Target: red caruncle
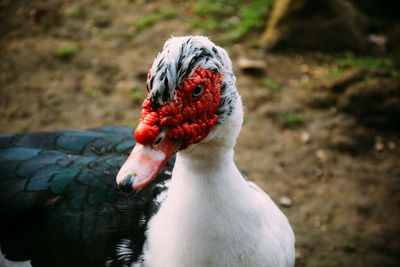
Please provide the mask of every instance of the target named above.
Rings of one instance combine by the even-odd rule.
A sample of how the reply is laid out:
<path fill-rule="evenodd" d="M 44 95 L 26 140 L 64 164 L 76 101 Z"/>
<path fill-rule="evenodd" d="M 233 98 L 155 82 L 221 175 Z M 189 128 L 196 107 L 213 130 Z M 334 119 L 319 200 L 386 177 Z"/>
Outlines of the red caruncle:
<path fill-rule="evenodd" d="M 175 90 L 175 94 L 172 98 L 169 103 L 154 109 L 149 96 L 143 102 L 140 122 L 135 131 L 135 138 L 138 143 L 145 145 L 152 144 L 159 134 L 161 128 L 165 128 L 169 138 L 178 140 L 182 142 L 180 149 L 184 149 L 193 143 L 197 143 L 204 139 L 208 134 L 212 126 L 218 121 L 218 117 L 215 113 L 218 108 L 220 100 L 220 85 L 222 81 L 223 75 L 203 68 L 200 68 L 195 70 L 191 76 L 186 78 Z M 202 86 L 202 93 L 198 96 L 193 97 L 192 92 L 198 86 Z"/>

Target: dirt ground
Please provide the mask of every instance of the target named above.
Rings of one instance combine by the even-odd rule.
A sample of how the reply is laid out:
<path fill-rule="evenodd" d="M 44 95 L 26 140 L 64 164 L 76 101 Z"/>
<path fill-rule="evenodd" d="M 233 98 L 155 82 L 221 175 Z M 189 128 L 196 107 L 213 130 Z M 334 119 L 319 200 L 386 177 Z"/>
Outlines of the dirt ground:
<path fill-rule="evenodd" d="M 310 85 L 317 84 L 327 77 L 319 75 L 326 66 L 318 53 L 289 51 L 276 53 L 266 53 L 255 46 L 258 36 L 255 32 L 240 42 L 223 44 L 231 56 L 237 77 L 237 85 L 245 106 L 245 120 L 235 151 L 237 164 L 244 173 L 262 187 L 280 206 L 293 226 L 296 237 L 296 266 L 400 266 L 400 140 L 398 135 L 360 126 L 347 115 L 334 108 L 324 109 L 313 109 L 306 105 Z M 4 1 L 0 2 L 1 37 L 0 64 L 0 132 L 25 132 L 61 129 L 84 129 L 104 125 L 122 125 L 135 126 L 140 114 L 140 105 L 145 95 L 145 77 L 155 55 L 170 36 L 205 34 L 218 43 L 218 32 L 208 32 L 192 27 L 193 13 L 190 5 L 184 2 L 174 7 L 177 13 L 143 29 L 132 28 L 134 21 L 174 5 L 163 1 L 115 1 L 101 2 L 88 0 L 80 1 Z M 361 129 L 373 140 L 349 152 L 332 146 L 332 140 L 341 135 L 345 137 Z M 242 58 L 261 60 L 266 65 L 263 73 L 244 73 L 239 65 Z M 265 87 L 266 77 L 279 84 L 273 91 Z M 287 114 L 299 114 L 300 118 L 290 119 Z M 357 136 L 349 141 L 357 143 Z"/>

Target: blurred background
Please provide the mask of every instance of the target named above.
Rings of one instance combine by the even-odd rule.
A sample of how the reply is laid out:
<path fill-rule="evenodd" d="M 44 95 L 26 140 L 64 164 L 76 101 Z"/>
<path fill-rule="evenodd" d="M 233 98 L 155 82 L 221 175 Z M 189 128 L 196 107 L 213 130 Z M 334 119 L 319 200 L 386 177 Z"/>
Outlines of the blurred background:
<path fill-rule="evenodd" d="M 400 266 L 400 88 L 399 75 L 400 55 L 400 2 L 372 0 L 257 0 L 251 1 L 225 0 L 153 1 L 139 0 L 47 0 L 0 0 L 0 132 L 25 132 L 64 129 L 83 129 L 104 125 L 120 125 L 135 126 L 139 118 L 141 103 L 145 97 L 145 78 L 153 60 L 165 41 L 172 35 L 207 35 L 217 44 L 227 49 L 231 57 L 237 77 L 237 86 L 242 96 L 245 110 L 244 126 L 236 147 L 236 162 L 241 170 L 264 189 L 288 216 L 296 235 L 296 266 Z"/>

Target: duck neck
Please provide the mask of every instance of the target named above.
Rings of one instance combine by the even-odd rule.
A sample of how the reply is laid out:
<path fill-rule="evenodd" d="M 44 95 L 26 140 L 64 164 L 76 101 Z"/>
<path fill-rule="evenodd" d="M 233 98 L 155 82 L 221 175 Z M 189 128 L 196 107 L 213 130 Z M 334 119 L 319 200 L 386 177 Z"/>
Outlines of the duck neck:
<path fill-rule="evenodd" d="M 193 189 L 199 191 L 204 191 L 205 194 L 209 194 L 213 191 L 219 191 L 223 189 L 228 189 L 230 184 L 234 183 L 235 178 L 240 175 L 233 160 L 234 152 L 232 147 L 219 147 L 210 145 L 201 152 L 205 153 L 179 152 L 177 155 L 174 171 L 173 170 L 171 189 L 173 188 L 172 184 L 179 184 L 179 188 Z"/>
<path fill-rule="evenodd" d="M 213 128 L 207 137 L 199 143 L 193 144 L 186 149 L 178 152 L 175 165 L 172 176 L 172 183 L 170 189 L 170 195 L 173 184 L 180 183 L 176 187 L 185 188 L 193 187 L 193 190 L 201 190 L 201 188 L 207 188 L 209 195 L 211 191 L 225 191 L 230 190 L 229 186 L 241 184 L 243 179 L 235 164 L 233 159 L 234 155 L 234 148 L 237 137 L 240 131 L 243 119 L 243 114 L 240 97 L 236 97 L 235 107 L 228 119 L 223 123 Z"/>

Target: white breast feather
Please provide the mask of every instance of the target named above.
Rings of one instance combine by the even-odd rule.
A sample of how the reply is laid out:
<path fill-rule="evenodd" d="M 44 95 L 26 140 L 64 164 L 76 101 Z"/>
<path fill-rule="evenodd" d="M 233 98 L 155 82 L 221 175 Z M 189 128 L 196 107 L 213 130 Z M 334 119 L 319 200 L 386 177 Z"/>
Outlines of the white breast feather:
<path fill-rule="evenodd" d="M 189 150 L 178 153 L 167 198 L 156 215 L 150 220 L 147 235 L 148 239 L 146 244 L 144 257 L 146 266 L 156 267 L 197 266 L 270 266 L 278 267 L 294 266 L 294 235 L 286 217 L 273 202 L 270 197 L 255 185 L 244 180 L 233 161 L 233 148 L 222 149 L 216 147 L 212 140 L 217 140 L 218 133 L 209 133 L 215 135 L 209 139 L 188 148 Z M 237 110 L 232 119 L 240 121 L 219 126 L 221 132 L 236 139 L 237 123 L 240 123 L 241 110 Z"/>

